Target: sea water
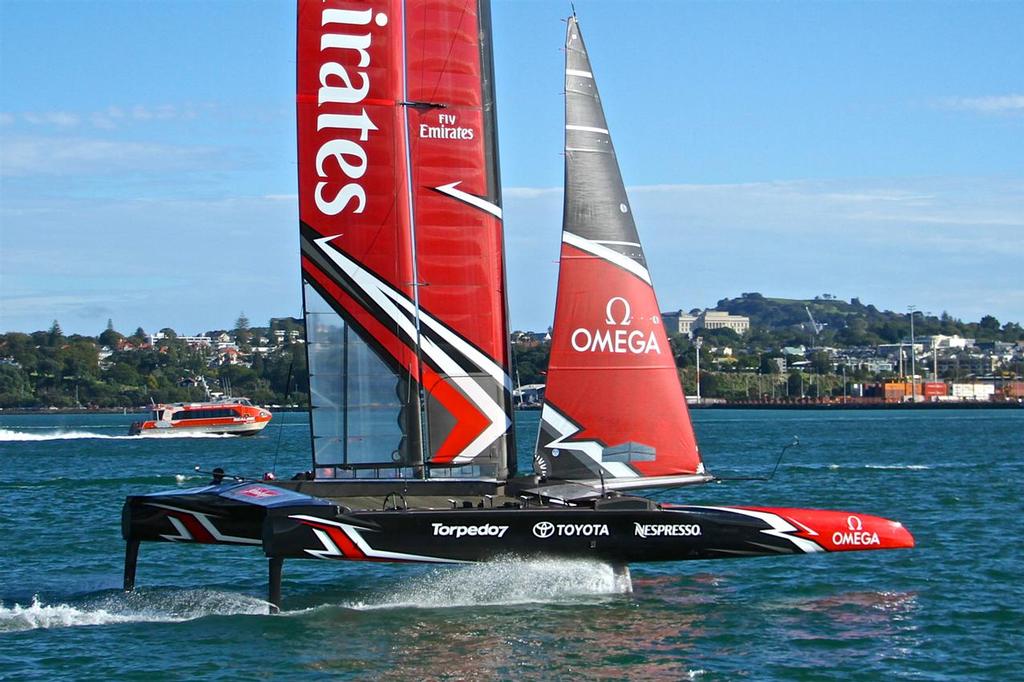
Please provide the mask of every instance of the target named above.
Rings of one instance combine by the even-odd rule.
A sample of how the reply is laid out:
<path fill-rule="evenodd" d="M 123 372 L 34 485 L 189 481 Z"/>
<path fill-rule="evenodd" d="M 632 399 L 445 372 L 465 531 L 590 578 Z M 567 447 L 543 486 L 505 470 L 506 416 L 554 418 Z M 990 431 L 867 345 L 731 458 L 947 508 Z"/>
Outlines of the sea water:
<path fill-rule="evenodd" d="M 15 679 L 252 679 L 481 679 L 605 678 L 730 680 L 857 679 L 1020 679 L 1024 668 L 1024 598 L 1021 491 L 1024 480 L 1024 410 L 871 411 L 867 412 L 701 410 L 692 414 L 706 463 L 720 477 L 751 477 L 770 472 L 780 448 L 798 436 L 772 481 L 739 481 L 659 493 L 660 500 L 691 503 L 819 507 L 863 512 L 901 520 L 918 540 L 914 550 L 634 565 L 631 592 L 601 563 L 548 560 L 447 567 L 295 561 L 285 563 L 284 614 L 266 616 L 266 562 L 258 549 L 143 544 L 135 594 L 121 594 L 120 508 L 125 495 L 206 483 L 194 465 L 257 476 L 269 470 L 285 476 L 309 467 L 308 421 L 304 414 L 279 414 L 261 435 L 251 438 L 127 438 L 130 416 L 0 416 L 0 677 Z M 527 468 L 538 418 L 536 412 L 517 415 L 521 467 Z"/>

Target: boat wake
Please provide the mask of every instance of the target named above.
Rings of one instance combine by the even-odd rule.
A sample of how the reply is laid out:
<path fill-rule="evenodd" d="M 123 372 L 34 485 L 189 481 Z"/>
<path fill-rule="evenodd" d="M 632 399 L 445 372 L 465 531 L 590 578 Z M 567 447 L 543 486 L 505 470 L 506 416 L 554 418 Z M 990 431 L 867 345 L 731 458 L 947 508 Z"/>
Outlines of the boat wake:
<path fill-rule="evenodd" d="M 929 470 L 933 468 L 932 466 L 920 464 L 866 464 L 848 465 L 832 464 L 828 467 L 833 470 L 840 469 L 865 469 L 888 470 Z"/>
<path fill-rule="evenodd" d="M 0 442 L 33 442 L 63 440 L 97 439 L 108 440 L 140 440 L 143 436 L 114 435 L 85 431 L 56 431 L 44 433 L 30 433 L 5 429 L 0 429 Z M 173 438 L 234 438 L 235 436 L 228 434 L 174 433 L 169 433 L 156 436 L 151 435 L 146 437 Z"/>
<path fill-rule="evenodd" d="M 231 593 L 205 589 L 172 592 L 159 591 L 109 595 L 76 603 L 47 604 L 35 596 L 29 605 L 14 604 L 10 607 L 0 602 L 0 633 L 31 630 L 146 622 L 181 622 L 214 615 L 267 615 L 268 603 L 254 597 Z"/>
<path fill-rule="evenodd" d="M 493 606 L 540 603 L 577 602 L 580 596 L 600 597 L 632 592 L 631 579 L 617 577 L 610 565 L 599 562 L 580 560 L 507 558 L 495 561 L 464 565 L 454 568 L 437 568 L 372 601 L 341 604 L 345 607 L 360 610 L 403 608 L 444 608 L 474 606 Z"/>

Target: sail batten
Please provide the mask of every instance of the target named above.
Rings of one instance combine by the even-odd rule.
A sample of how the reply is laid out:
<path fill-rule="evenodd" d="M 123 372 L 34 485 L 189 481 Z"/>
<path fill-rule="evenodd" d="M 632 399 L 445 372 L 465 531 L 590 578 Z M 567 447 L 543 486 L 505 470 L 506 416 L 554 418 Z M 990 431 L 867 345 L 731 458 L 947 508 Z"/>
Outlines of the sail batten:
<path fill-rule="evenodd" d="M 545 478 L 606 485 L 609 489 L 628 489 L 706 481 L 671 349 L 663 326 L 648 267 L 621 175 L 591 64 L 575 17 L 570 17 L 567 29 L 565 83 L 565 196 L 557 299 L 545 398 L 534 459 L 536 472 Z"/>
<path fill-rule="evenodd" d="M 504 261 L 487 0 L 300 0 L 298 8 L 297 106 L 302 267 L 307 328 L 318 341 L 307 348 L 310 363 L 314 465 L 317 478 L 379 476 L 505 478 L 514 470 Z"/>

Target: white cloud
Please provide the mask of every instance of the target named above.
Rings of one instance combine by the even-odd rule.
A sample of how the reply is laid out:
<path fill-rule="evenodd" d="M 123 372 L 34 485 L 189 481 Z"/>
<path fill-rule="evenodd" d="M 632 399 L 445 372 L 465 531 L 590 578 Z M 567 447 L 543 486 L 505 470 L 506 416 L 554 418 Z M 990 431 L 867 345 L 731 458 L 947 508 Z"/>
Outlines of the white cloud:
<path fill-rule="evenodd" d="M 223 166 L 224 150 L 218 147 L 194 145 L 176 145 L 141 142 L 123 142 L 81 137 L 73 138 L 7 137 L 0 140 L 3 151 L 3 163 L 0 167 L 0 175 L 5 177 L 85 175 L 114 175 L 125 172 L 150 173 L 171 170 L 194 169 L 198 170 Z"/>
<path fill-rule="evenodd" d="M 511 187 L 502 189 L 502 194 L 503 198 L 527 199 L 536 198 L 542 196 L 556 194 L 561 194 L 562 188 L 559 187 L 553 188 Z"/>
<path fill-rule="evenodd" d="M 826 292 L 899 311 L 912 303 L 925 310 L 976 320 L 985 314 L 1020 322 L 1024 295 L 1019 272 L 1024 259 L 1024 179 L 924 178 L 908 179 L 802 181 L 714 185 L 660 185 L 628 188 L 661 305 L 664 310 L 714 305 L 718 299 L 748 291 L 791 297 L 809 297 Z M 214 200 L 5 199 L 0 217 L 4 225 L 0 264 L 5 279 L 0 299 L 6 329 L 45 329 L 56 316 L 66 328 L 97 333 L 111 316 L 118 325 L 197 331 L 230 323 L 242 308 L 253 318 L 299 313 L 297 211 L 293 194 L 271 194 Z M 561 188 L 512 188 L 504 191 L 511 324 L 517 328 L 542 329 L 551 324 L 561 228 Z M 203 293 L 222 289 L 257 292 L 235 311 L 203 304 Z M 155 147 L 136 150 L 136 162 L 144 162 Z M 159 240 L 159 267 L 154 269 L 154 240 Z"/>
<path fill-rule="evenodd" d="M 748 290 L 784 296 L 807 297 L 827 292 L 898 310 L 910 303 L 974 320 L 989 312 L 1001 319 L 1020 319 L 1018 269 L 1011 264 L 1024 262 L 1024 182 L 1020 179 L 954 178 L 919 178 L 911 179 L 820 180 L 710 185 L 666 185 L 629 187 L 633 209 L 663 309 L 714 305 L 718 299 Z M 505 217 L 511 317 L 515 327 L 542 328 L 549 325 L 553 309 L 561 212 L 561 188 L 520 189 L 505 193 Z"/>
<path fill-rule="evenodd" d="M 0 263 L 4 286 L 0 287 L 0 331 L 45 329 L 55 317 L 67 331 L 97 334 L 110 316 L 123 327 L 157 329 L 166 326 L 189 332 L 226 326 L 244 309 L 253 320 L 298 313 L 300 307 L 297 205 L 258 197 L 237 197 L 215 200 L 17 199 L 9 202 L 6 196 L 0 217 L 4 224 Z M 213 303 L 212 292 L 236 291 L 237 295 Z"/>
<path fill-rule="evenodd" d="M 136 105 L 125 108 L 114 106 L 95 111 L 79 113 L 63 111 L 33 112 L 0 112 L 0 125 L 15 125 L 19 120 L 34 127 L 48 127 L 64 130 L 85 124 L 99 130 L 112 130 L 120 128 L 129 123 L 144 123 L 175 121 L 189 121 L 197 119 L 201 113 L 211 114 L 224 111 L 219 105 L 209 103 L 200 105 L 190 104 L 175 105 L 167 104 L 151 106 L 143 105 Z"/>
<path fill-rule="evenodd" d="M 945 108 L 972 111 L 988 114 L 999 113 L 1024 114 L 1024 94 L 1012 94 L 1010 95 L 974 97 L 954 97 L 941 99 L 939 104 Z"/>
<path fill-rule="evenodd" d="M 51 112 L 27 112 L 22 114 L 21 118 L 25 121 L 34 126 L 50 126 L 60 128 L 69 128 L 77 126 L 80 122 L 80 118 L 77 114 L 61 111 L 55 111 Z"/>

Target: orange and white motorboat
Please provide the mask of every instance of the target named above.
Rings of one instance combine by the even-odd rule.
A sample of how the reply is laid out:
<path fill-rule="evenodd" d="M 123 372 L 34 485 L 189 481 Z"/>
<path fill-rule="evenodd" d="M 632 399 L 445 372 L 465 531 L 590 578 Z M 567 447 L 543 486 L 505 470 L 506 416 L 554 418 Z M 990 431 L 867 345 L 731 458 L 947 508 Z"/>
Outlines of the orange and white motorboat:
<path fill-rule="evenodd" d="M 223 397 L 212 401 L 187 403 L 158 404 L 153 406 L 150 419 L 132 423 L 128 435 L 147 435 L 216 434 L 250 436 L 259 433 L 270 422 L 272 415 L 268 410 L 254 405 L 246 398 Z"/>

